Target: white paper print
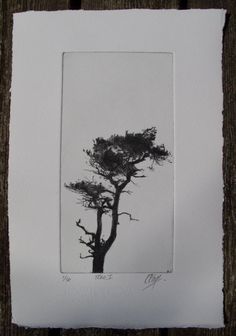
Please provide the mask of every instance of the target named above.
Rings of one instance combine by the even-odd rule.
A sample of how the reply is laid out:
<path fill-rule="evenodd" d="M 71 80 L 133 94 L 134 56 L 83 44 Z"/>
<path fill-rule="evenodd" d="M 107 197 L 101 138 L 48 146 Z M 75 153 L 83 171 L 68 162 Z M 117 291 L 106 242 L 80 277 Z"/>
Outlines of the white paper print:
<path fill-rule="evenodd" d="M 19 13 L 14 15 L 9 168 L 9 221 L 12 315 L 13 322 L 21 326 L 69 328 L 92 327 L 135 328 L 178 327 L 223 327 L 223 290 L 222 213 L 223 191 L 222 166 L 222 34 L 225 10 L 124 10 L 120 11 L 72 11 Z M 86 231 L 96 233 L 98 208 L 102 203 L 108 213 L 102 215 L 103 230 L 97 247 L 107 246 L 113 220 L 116 235 L 104 258 L 103 269 L 93 270 L 93 258 L 82 258 L 94 253 L 95 241 Z M 114 204 L 115 186 L 108 184 L 114 179 L 115 183 L 122 184 L 132 172 L 131 181 L 120 196 L 118 209 Z M 139 144 L 136 157 L 137 139 L 148 142 L 146 149 Z M 145 161 L 139 164 L 130 162 L 142 159 L 140 152 L 145 155 Z M 100 179 L 91 169 L 97 171 L 102 166 Z M 95 208 L 86 211 L 84 205 Z M 134 174 L 146 175 L 135 179 Z M 127 149 L 133 139 L 135 144 Z M 131 220 L 128 214 L 139 221 Z"/>

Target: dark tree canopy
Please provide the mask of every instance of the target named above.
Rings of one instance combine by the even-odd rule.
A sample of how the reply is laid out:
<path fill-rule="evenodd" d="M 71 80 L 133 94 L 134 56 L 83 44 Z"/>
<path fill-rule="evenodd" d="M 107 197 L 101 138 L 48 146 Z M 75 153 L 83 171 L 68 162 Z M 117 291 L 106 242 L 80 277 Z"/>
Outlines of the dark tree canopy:
<path fill-rule="evenodd" d="M 94 142 L 92 150 L 85 150 L 90 159 L 89 162 L 92 167 L 96 169 L 95 173 L 100 172 L 105 175 L 108 175 L 113 177 L 122 178 L 130 174 L 134 177 L 139 170 L 136 165 L 148 159 L 155 163 L 159 163 L 164 160 L 170 153 L 165 149 L 164 145 L 159 146 L 155 144 L 156 134 L 157 132 L 155 127 L 153 127 L 145 130 L 140 133 L 129 133 L 127 130 L 124 136 L 120 135 L 113 135 L 107 139 L 97 138 Z"/>
<path fill-rule="evenodd" d="M 88 232 L 85 227 L 80 224 L 81 220 L 77 221 L 77 226 L 81 228 L 85 234 L 90 236 L 88 243 L 80 237 L 80 243 L 85 244 L 89 249 L 89 255 L 83 258 L 93 257 L 93 272 L 103 272 L 104 257 L 116 238 L 117 226 L 119 223 L 118 218 L 122 215 L 128 215 L 131 220 L 135 220 L 129 212 L 118 212 L 121 193 L 130 193 L 129 190 L 125 190 L 126 186 L 135 179 L 147 177 L 143 173 L 144 169 L 139 164 L 149 161 L 149 168 L 153 169 L 154 164 L 160 164 L 169 158 L 170 154 L 165 148 L 164 144 L 160 145 L 155 144 L 157 132 L 156 127 L 151 127 L 146 129 L 139 133 L 133 133 L 126 131 L 125 135 L 113 135 L 106 139 L 99 137 L 94 140 L 92 149 L 84 150 L 88 157 L 88 162 L 91 168 L 89 171 L 93 174 L 92 179 L 80 180 L 76 182 L 64 185 L 71 191 L 81 194 L 80 202 L 85 208 L 97 211 L 97 229 L 96 233 Z M 109 213 L 112 217 L 111 230 L 109 238 L 105 241 L 101 238 L 102 228 L 102 216 Z M 95 181 L 94 176 L 98 176 L 104 183 Z"/>
<path fill-rule="evenodd" d="M 72 191 L 76 192 L 81 194 L 82 198 L 82 202 L 81 200 L 82 205 L 86 208 L 95 209 L 103 209 L 104 214 L 112 208 L 111 203 L 113 199 L 112 197 L 107 194 L 109 194 L 113 195 L 114 193 L 110 190 L 102 185 L 102 183 L 96 183 L 95 181 L 83 180 L 84 181 L 79 181 L 75 183 L 71 183 L 65 186 Z"/>

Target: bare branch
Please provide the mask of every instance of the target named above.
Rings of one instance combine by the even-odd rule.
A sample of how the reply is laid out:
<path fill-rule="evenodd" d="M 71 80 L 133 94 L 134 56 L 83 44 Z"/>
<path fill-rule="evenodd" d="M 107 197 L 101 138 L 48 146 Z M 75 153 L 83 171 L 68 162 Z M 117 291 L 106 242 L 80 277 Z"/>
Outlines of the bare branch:
<path fill-rule="evenodd" d="M 139 221 L 139 219 L 137 219 L 133 218 L 131 214 L 127 212 L 122 212 L 118 214 L 118 216 L 122 215 L 126 215 L 129 216 L 131 222 L 132 221 Z"/>
<path fill-rule="evenodd" d="M 80 254 L 80 258 L 82 259 L 93 258 L 93 256 L 92 255 L 82 256 L 81 252 Z"/>
<path fill-rule="evenodd" d="M 104 188 L 104 192 L 105 192 L 109 193 L 113 195 L 116 194 L 112 191 L 106 188 L 105 190 Z"/>
<path fill-rule="evenodd" d="M 137 185 L 131 178 L 131 181 L 130 181 L 133 185 L 137 186 Z"/>
<path fill-rule="evenodd" d="M 121 193 L 128 193 L 126 194 L 131 195 L 133 192 L 129 190 L 122 190 Z"/>
<path fill-rule="evenodd" d="M 76 225 L 84 231 L 86 235 L 92 235 L 90 236 L 95 237 L 95 233 L 91 232 L 88 231 L 85 227 L 80 224 L 81 223 L 81 219 L 78 219 L 80 220 L 76 222 Z"/>
<path fill-rule="evenodd" d="M 119 185 L 119 188 L 121 192 L 131 180 L 131 176 L 132 175 L 128 174 L 125 181 L 123 182 L 121 182 L 123 183 Z"/>
<path fill-rule="evenodd" d="M 93 246 L 93 241 L 91 241 L 87 242 L 82 239 L 82 237 L 80 237 L 79 240 L 80 243 L 85 245 L 93 250 L 95 249 L 94 244 Z"/>
<path fill-rule="evenodd" d="M 143 175 L 134 175 L 133 178 L 145 178 L 147 176 Z"/>

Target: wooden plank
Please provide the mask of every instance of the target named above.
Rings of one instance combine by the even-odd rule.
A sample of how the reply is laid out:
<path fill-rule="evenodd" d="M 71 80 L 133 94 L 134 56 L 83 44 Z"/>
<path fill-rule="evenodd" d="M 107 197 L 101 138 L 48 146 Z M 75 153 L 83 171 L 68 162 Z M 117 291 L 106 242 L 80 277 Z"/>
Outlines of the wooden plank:
<path fill-rule="evenodd" d="M 68 0 L 55 0 L 45 1 L 30 0 L 32 1 L 2 0 L 0 7 L 1 12 L 0 17 L 0 39 L 1 43 L 0 62 L 0 270 L 1 268 L 0 276 L 0 335 L 5 336 L 49 336 L 48 329 L 30 329 L 20 328 L 11 324 L 10 286 L 9 274 L 8 231 L 7 204 L 7 197 L 8 157 L 9 126 L 10 104 L 10 92 L 9 92 L 11 80 L 12 38 L 12 13 L 30 10 L 49 10 L 64 9 L 68 8 Z"/>
<path fill-rule="evenodd" d="M 235 2 L 231 0 L 228 2 L 228 0 L 224 1 L 226 0 L 187 0 L 187 7 L 188 9 L 195 8 L 207 9 L 210 8 L 227 8 L 230 2 Z"/>
<path fill-rule="evenodd" d="M 81 3 L 81 7 L 82 9 L 91 10 L 101 10 L 110 9 L 108 10 L 117 9 L 124 9 L 139 8 L 160 9 L 164 9 L 179 8 L 179 7 L 181 0 L 117 0 L 119 1 L 111 0 L 82 0 Z"/>
<path fill-rule="evenodd" d="M 236 334 L 236 328 L 234 327 L 225 327 L 227 328 L 213 329 L 194 328 L 178 329 L 169 329 L 168 336 L 235 336 Z"/>
<path fill-rule="evenodd" d="M 83 329 L 71 330 L 73 329 L 65 330 L 61 330 L 61 336 L 166 336 L 167 334 L 167 329 L 152 329 L 136 330 L 126 329 L 128 330 L 114 329 L 108 329 L 90 328 L 86 328 L 88 329 Z"/>

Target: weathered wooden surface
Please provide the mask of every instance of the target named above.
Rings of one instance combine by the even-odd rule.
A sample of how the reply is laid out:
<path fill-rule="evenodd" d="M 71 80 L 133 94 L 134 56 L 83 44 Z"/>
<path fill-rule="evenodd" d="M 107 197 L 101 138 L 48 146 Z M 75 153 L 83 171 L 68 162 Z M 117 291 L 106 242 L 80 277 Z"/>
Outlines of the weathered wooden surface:
<path fill-rule="evenodd" d="M 137 8 L 164 9 L 179 8 L 181 0 L 116 0 L 118 1 L 112 0 L 102 0 L 104 1 L 98 0 L 82 0 L 81 3 L 81 8 L 85 9 L 86 10 L 100 10 L 109 9 L 107 10 L 116 9 L 122 9 Z"/>
<path fill-rule="evenodd" d="M 235 0 L 116 0 L 28 0 L 0 0 L 0 7 L 0 271 L 0 336 L 89 336 L 93 335 L 102 336 L 124 335 L 129 336 L 160 336 L 232 336 L 236 336 L 236 221 L 235 217 L 236 203 L 236 86 L 236 5 Z M 19 328 L 11 323 L 9 271 L 8 236 L 7 204 L 8 145 L 9 133 L 10 87 L 11 75 L 11 51 L 12 13 L 29 10 L 45 10 L 76 9 L 80 8 L 87 9 L 113 9 L 136 8 L 150 8 L 154 9 L 165 8 L 176 8 L 180 9 L 197 8 L 224 8 L 228 10 L 228 15 L 224 39 L 223 73 L 224 91 L 224 123 L 223 127 L 224 141 L 224 158 L 223 162 L 224 174 L 224 190 L 225 194 L 223 220 L 225 236 L 224 241 L 224 254 L 225 258 L 224 271 L 225 316 L 226 327 L 222 329 L 200 329 L 196 328 L 184 329 L 162 329 L 137 331 L 131 330 L 91 329 L 71 330 L 49 329 L 31 329 Z"/>

